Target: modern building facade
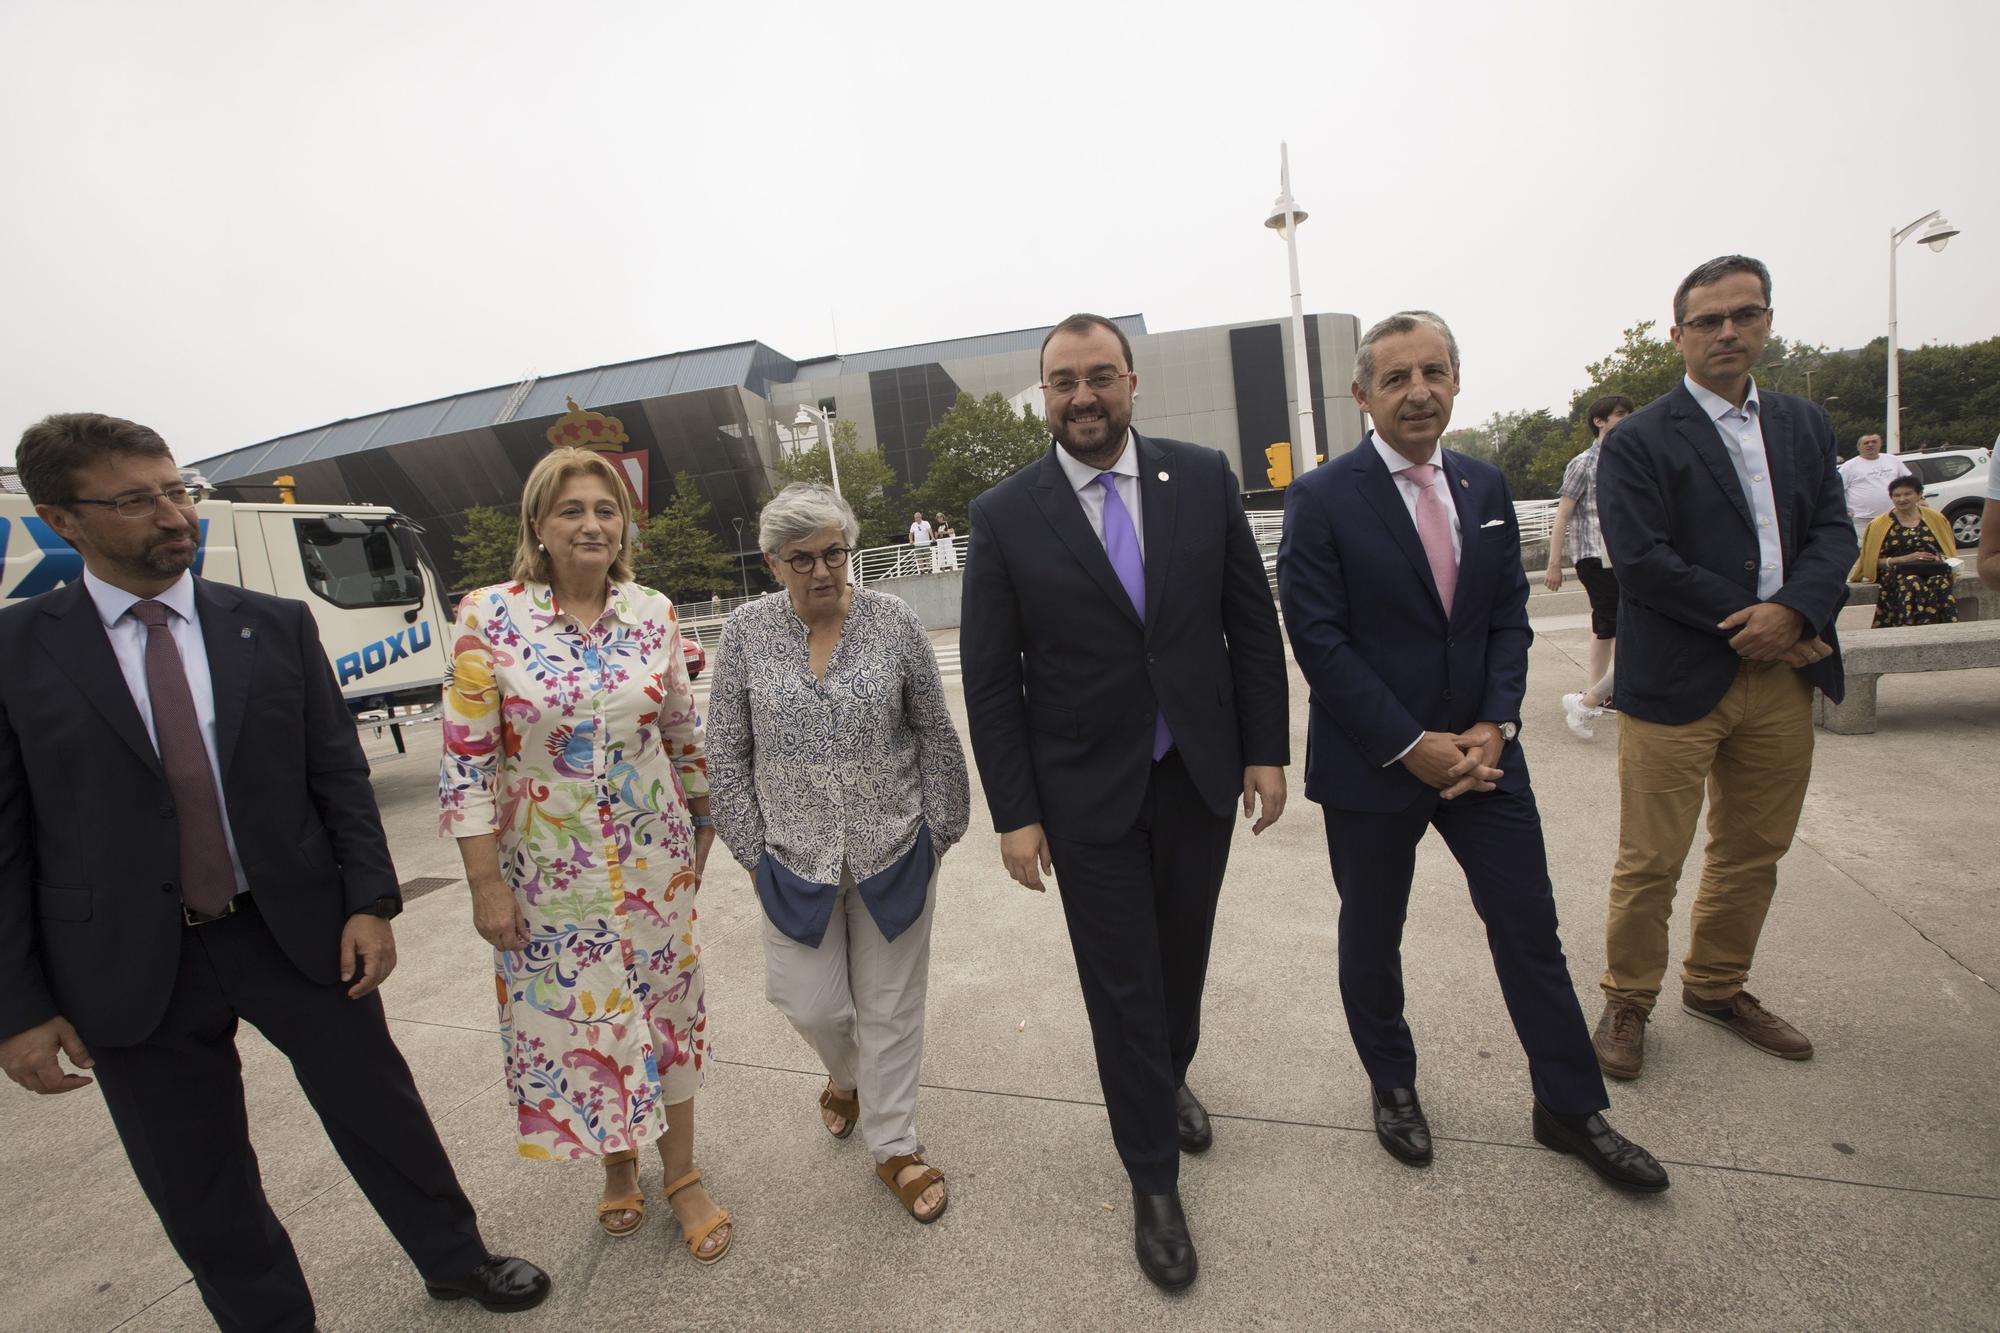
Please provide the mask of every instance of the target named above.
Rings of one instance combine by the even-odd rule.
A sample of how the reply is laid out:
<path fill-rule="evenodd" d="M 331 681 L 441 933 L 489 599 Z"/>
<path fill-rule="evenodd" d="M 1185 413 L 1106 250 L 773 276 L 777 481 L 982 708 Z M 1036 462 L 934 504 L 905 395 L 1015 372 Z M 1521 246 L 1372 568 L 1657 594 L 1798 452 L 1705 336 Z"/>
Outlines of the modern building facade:
<path fill-rule="evenodd" d="M 795 362 L 756 340 L 664 355 L 470 392 L 325 425 L 202 460 L 194 465 L 228 499 L 271 499 L 279 476 L 291 476 L 300 502 L 387 504 L 421 523 L 448 585 L 457 585 L 452 545 L 471 506 L 514 508 L 528 471 L 549 446 L 546 433 L 570 400 L 619 418 L 634 450 L 649 454 L 649 513 L 672 500 L 675 474 L 686 474 L 714 509 L 716 536 L 754 566 L 756 515 L 777 481 L 776 464 L 788 449 L 821 447 L 816 426 L 799 432 L 792 425 L 801 404 L 854 423 L 861 443 L 878 448 L 903 486 L 919 486 L 929 471 L 923 437 L 963 392 L 979 398 L 993 392 L 1039 409 L 1039 349 L 1048 329 L 1044 327 Z M 1248 494 L 1267 490 L 1265 448 L 1295 435 L 1291 337 L 1284 319 L 1149 334 L 1141 314 L 1116 319 L 1131 340 L 1140 383 L 1133 424 L 1143 433 L 1194 441 L 1224 451 Z M 1358 326 L 1351 314 L 1307 316 L 1308 357 L 1318 450 L 1328 457 L 1350 448 L 1363 434 L 1362 416 L 1349 391 Z"/>

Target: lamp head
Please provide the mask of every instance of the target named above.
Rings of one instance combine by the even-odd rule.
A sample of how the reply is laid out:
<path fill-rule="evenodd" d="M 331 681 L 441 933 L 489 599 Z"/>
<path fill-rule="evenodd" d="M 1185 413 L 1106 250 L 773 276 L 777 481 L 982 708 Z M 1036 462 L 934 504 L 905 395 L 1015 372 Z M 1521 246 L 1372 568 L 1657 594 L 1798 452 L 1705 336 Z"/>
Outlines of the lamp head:
<path fill-rule="evenodd" d="M 1273 209 L 1264 224 L 1268 228 L 1282 232 L 1286 224 L 1287 214 L 1293 219 L 1294 225 L 1303 223 L 1309 216 L 1306 211 L 1298 207 L 1288 194 L 1277 196 L 1274 202 Z"/>
<path fill-rule="evenodd" d="M 1919 237 L 1919 242 L 1935 252 L 1941 252 L 1953 236 L 1959 234 L 1959 230 L 1940 214 L 1923 232 Z"/>
<path fill-rule="evenodd" d="M 816 418 L 802 404 L 792 423 L 796 427 L 805 427 L 815 424 Z"/>

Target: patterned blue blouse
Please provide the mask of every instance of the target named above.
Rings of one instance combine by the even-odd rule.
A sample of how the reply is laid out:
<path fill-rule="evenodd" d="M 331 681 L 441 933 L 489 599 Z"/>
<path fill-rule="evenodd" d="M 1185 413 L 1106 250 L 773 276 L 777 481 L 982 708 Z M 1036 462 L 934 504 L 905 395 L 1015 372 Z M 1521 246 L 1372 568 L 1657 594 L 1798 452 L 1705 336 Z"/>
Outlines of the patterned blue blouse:
<path fill-rule="evenodd" d="M 784 934 L 816 948 L 832 909 L 844 863 L 877 925 L 891 940 L 919 914 L 932 868 L 922 843 L 939 857 L 963 836 L 969 823 L 970 789 L 962 747 L 948 710 L 939 670 L 921 621 L 902 599 L 858 587 L 823 681 L 811 673 L 807 629 L 782 590 L 739 608 L 726 621 L 715 665 L 706 736 L 712 813 L 718 835 L 741 864 L 756 876 L 765 911 Z"/>

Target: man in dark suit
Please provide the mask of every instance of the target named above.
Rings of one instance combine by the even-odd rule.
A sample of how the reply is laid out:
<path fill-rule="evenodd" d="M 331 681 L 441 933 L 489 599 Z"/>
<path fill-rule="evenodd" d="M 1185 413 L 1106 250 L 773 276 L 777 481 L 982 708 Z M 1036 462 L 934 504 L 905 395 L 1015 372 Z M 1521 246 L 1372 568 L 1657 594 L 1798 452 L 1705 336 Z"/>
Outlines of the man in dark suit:
<path fill-rule="evenodd" d="M 193 502 L 164 441 L 146 426 L 95 414 L 58 414 L 27 429 L 17 452 L 18 471 L 41 517 L 84 556 L 84 579 L 0 612 L 0 1069 L 30 1091 L 58 1095 L 93 1081 L 60 1065 L 93 1070 L 136 1175 L 220 1328 L 261 1332 L 312 1328 L 315 1309 L 290 1241 L 264 1196 L 248 1133 L 234 1034 L 238 1018 L 250 1021 L 289 1058 L 342 1159 L 438 1299 L 472 1298 L 491 1310 L 526 1310 L 547 1295 L 549 1278 L 526 1261 L 490 1255 L 385 1021 L 377 988 L 394 966 L 399 891 L 357 736 L 305 605 L 193 578 L 198 531 Z"/>
<path fill-rule="evenodd" d="M 1528 590 L 1510 495 L 1497 468 L 1439 448 L 1459 383 L 1459 350 L 1446 324 L 1430 311 L 1407 311 L 1375 324 L 1359 345 L 1353 393 L 1374 427 L 1353 451 L 1299 477 L 1289 488 L 1278 567 L 1280 595 L 1293 653 L 1311 689 L 1306 795 L 1322 805 L 1333 876 L 1340 899 L 1339 978 L 1348 1027 L 1370 1080 L 1377 1139 L 1398 1160 L 1420 1167 L 1433 1159 L 1430 1130 L 1415 1089 L 1417 1056 L 1404 1011 L 1400 944 L 1419 841 L 1434 826 L 1463 870 L 1483 922 L 1509 1014 L 1527 1054 L 1534 1095 L 1532 1133 L 1553 1150 L 1578 1154 L 1609 1182 L 1640 1191 L 1664 1190 L 1668 1176 L 1650 1154 L 1609 1127 L 1601 1113 L 1608 1104 L 1560 943 L 1539 817 L 1517 733 L 1529 662 Z"/>
<path fill-rule="evenodd" d="M 1129 427 L 1137 380 L 1125 334 L 1101 316 L 1078 314 L 1055 326 L 1041 350 L 1050 453 L 986 492 L 971 505 L 960 645 L 972 745 L 1009 874 L 1038 891 L 1049 868 L 1057 875 L 1115 1141 L 1134 1188 L 1137 1258 L 1150 1279 L 1171 1290 L 1193 1281 L 1198 1263 L 1177 1192 L 1178 1153 L 1209 1147 L 1213 1129 L 1185 1078 L 1195 1050 L 1212 927 L 1238 800 L 1259 834 L 1283 811 L 1288 728 L 1282 644 L 1267 583 L 1234 477 L 1218 451 L 1139 435 Z"/>
<path fill-rule="evenodd" d="M 1623 589 L 1619 629 L 1620 850 L 1611 880 L 1603 1011 L 1593 1038 L 1603 1070 L 1617 1078 L 1637 1078 L 1643 1067 L 1644 1033 L 1666 972 L 1672 899 L 1706 794 L 1710 833 L 1682 975 L 1682 1008 L 1780 1059 L 1807 1060 L 1812 1043 L 1743 988 L 1775 887 L 1777 863 L 1791 844 L 1808 785 L 1813 749 L 1812 695 L 1815 685 L 1837 702 L 1845 688 L 1834 625 L 1857 553 L 1829 420 L 1816 403 L 1757 388 L 1751 374 L 1770 331 L 1771 277 L 1762 262 L 1735 255 L 1714 259 L 1687 276 L 1675 295 L 1673 337 L 1687 368 L 1681 384 L 1614 428 L 1603 446 L 1599 483 L 1602 529 Z"/>

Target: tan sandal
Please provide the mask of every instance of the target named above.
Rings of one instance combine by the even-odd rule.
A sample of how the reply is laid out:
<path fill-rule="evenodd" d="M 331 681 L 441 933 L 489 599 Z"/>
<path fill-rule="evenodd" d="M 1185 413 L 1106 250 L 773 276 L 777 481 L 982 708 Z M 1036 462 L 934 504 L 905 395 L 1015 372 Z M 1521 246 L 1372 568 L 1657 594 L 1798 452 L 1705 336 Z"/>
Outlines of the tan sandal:
<path fill-rule="evenodd" d="M 877 1175 L 890 1189 L 911 1216 L 920 1223 L 929 1224 L 943 1215 L 949 1204 L 950 1196 L 948 1191 L 934 1212 L 927 1215 L 917 1212 L 917 1202 L 922 1193 L 932 1185 L 943 1182 L 945 1178 L 940 1170 L 926 1163 L 921 1153 L 894 1156 L 876 1167 Z M 899 1173 L 912 1165 L 924 1166 L 924 1171 L 905 1184 L 898 1184 L 896 1178 Z"/>
<path fill-rule="evenodd" d="M 852 1134 L 858 1121 L 859 1112 L 858 1093 L 843 1097 L 834 1095 L 834 1084 L 830 1080 L 818 1099 L 818 1104 L 823 1110 L 831 1112 L 846 1121 L 845 1128 L 836 1134 L 828 1127 L 828 1132 L 838 1140 L 844 1140 Z"/>
<path fill-rule="evenodd" d="M 691 1232 L 683 1226 L 683 1239 L 690 1253 L 700 1264 L 709 1265 L 719 1261 L 728 1251 L 733 1241 L 733 1223 L 728 1211 L 718 1205 L 715 1215 Z M 695 1169 L 671 1183 L 665 1188 L 664 1197 L 670 1202 L 674 1195 L 702 1180 L 702 1171 Z M 720 1248 L 705 1256 L 700 1247 L 715 1231 L 726 1225 L 732 1228 Z"/>
<path fill-rule="evenodd" d="M 620 1198 L 600 1200 L 596 1207 L 597 1220 L 604 1231 L 614 1237 L 626 1237 L 636 1232 L 645 1220 L 644 1194 L 635 1190 L 631 1195 Z M 635 1149 L 622 1152 L 606 1154 L 600 1159 L 608 1166 L 634 1161 L 638 1155 Z M 635 1215 L 627 1225 L 616 1225 L 610 1219 L 610 1214 L 630 1212 Z"/>

